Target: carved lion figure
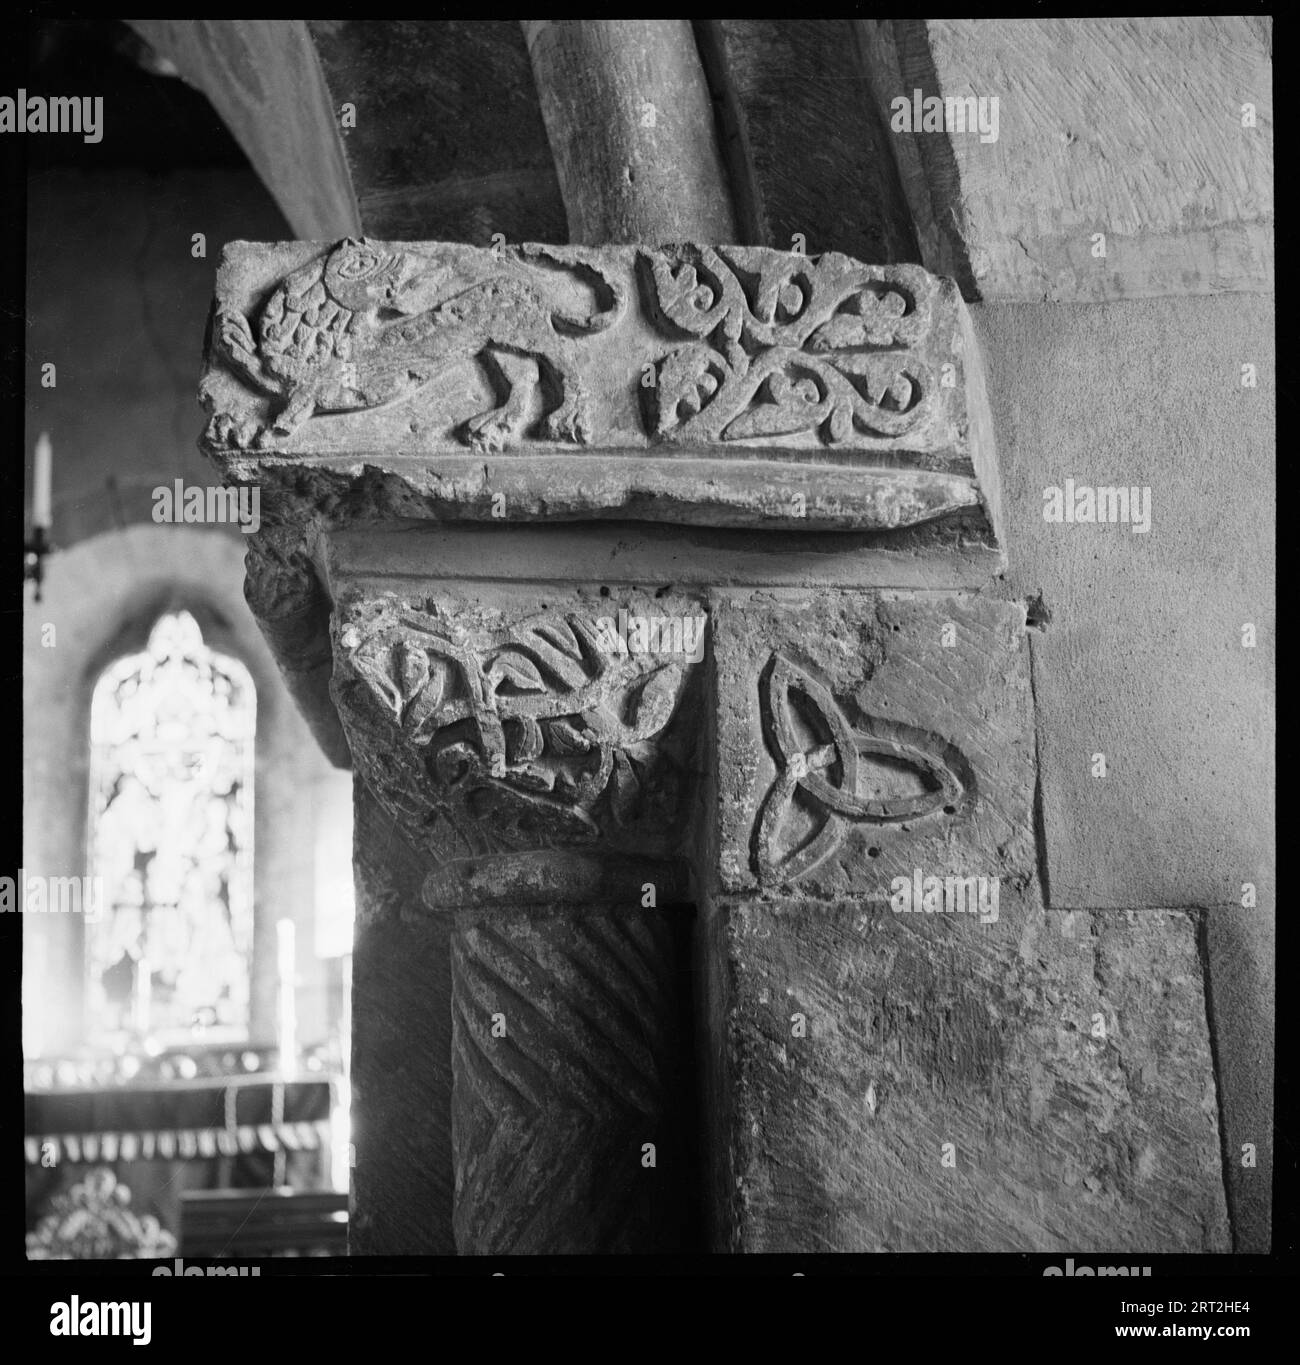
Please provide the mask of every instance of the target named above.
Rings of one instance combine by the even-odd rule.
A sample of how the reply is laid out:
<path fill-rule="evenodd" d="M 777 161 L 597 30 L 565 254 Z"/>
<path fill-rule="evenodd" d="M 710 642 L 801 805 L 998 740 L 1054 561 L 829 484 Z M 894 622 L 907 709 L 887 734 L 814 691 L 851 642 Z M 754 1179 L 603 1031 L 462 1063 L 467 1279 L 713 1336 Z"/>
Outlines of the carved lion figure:
<path fill-rule="evenodd" d="M 456 363 L 477 358 L 501 401 L 464 425 L 462 437 L 479 449 L 499 450 L 521 436 L 538 385 L 544 400 L 543 434 L 550 439 L 586 442 L 591 439 L 589 404 L 573 362 L 575 339 L 607 329 L 623 312 L 624 290 L 574 250 L 527 245 L 503 253 L 459 253 L 456 262 L 349 238 L 323 256 L 287 276 L 262 305 L 254 329 L 243 313 L 221 306 L 213 318 L 213 343 L 230 366 L 261 391 L 282 400 L 265 425 L 216 414 L 210 434 L 219 443 L 266 446 L 292 434 L 311 415 L 374 408 L 411 397 Z M 546 284 L 559 271 L 583 277 L 602 306 L 586 315 L 574 315 L 546 296 Z"/>

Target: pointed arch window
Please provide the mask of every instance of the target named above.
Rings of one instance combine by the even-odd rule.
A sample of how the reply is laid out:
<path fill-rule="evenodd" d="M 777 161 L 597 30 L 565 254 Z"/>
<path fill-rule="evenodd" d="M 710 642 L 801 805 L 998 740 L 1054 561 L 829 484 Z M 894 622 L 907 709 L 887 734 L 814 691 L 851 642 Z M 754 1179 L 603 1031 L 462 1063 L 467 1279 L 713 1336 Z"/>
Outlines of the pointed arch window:
<path fill-rule="evenodd" d="M 86 925 L 89 1039 L 96 1044 L 131 1041 L 153 1048 L 205 1040 L 240 1041 L 248 1037 L 253 936 L 253 794 L 256 693 L 250 672 L 240 661 L 207 647 L 193 615 L 181 610 L 158 618 L 144 651 L 116 661 L 99 677 L 92 694 L 89 835 L 91 874 L 103 878 L 103 917 Z"/>

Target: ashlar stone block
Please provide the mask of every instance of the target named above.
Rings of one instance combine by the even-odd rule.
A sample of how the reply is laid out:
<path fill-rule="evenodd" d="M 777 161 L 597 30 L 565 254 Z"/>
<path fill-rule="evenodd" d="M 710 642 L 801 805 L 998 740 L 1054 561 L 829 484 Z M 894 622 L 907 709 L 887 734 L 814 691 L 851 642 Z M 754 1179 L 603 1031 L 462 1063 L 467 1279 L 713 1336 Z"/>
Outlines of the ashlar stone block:
<path fill-rule="evenodd" d="M 964 914 L 898 912 L 861 902 L 725 901 L 712 907 L 708 934 L 718 1133 L 714 1155 L 715 1249 L 750 1252 L 1222 1252 L 1230 1249 L 1220 1158 L 1216 1094 L 1194 918 L 1179 912 L 1081 913 L 1044 911 L 1032 895 L 1005 899 L 995 923 Z"/>

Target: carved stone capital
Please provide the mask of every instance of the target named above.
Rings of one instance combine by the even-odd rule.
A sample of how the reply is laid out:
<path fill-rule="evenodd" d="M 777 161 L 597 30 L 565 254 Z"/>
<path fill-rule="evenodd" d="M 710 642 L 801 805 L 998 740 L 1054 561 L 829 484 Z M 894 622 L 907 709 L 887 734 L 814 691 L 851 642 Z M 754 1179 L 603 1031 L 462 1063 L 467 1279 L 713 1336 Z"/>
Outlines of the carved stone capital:
<path fill-rule="evenodd" d="M 598 900 L 626 893 L 640 901 L 644 882 L 654 883 L 659 904 L 687 893 L 689 826 L 700 705 L 698 677 L 706 617 L 698 601 L 630 593 L 616 601 L 562 590 L 530 608 L 525 591 L 498 603 L 468 587 L 413 598 L 386 591 L 349 590 L 337 603 L 333 623 L 335 669 L 332 690 L 360 774 L 410 842 L 434 866 L 425 885 L 426 902 L 439 909 L 471 904 Z"/>

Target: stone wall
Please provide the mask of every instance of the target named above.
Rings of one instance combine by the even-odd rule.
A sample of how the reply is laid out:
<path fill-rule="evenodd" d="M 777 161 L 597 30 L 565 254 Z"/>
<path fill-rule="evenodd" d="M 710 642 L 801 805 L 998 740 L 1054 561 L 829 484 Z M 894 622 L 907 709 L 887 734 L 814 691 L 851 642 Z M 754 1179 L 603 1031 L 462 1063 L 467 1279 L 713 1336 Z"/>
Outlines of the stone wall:
<path fill-rule="evenodd" d="M 1242 1124 L 1255 1131 L 1267 1075 L 1242 1035 L 1214 1031 L 1216 1004 L 1267 932 L 1223 917 L 1247 883 L 1268 897 L 1266 808 L 1247 805 L 1222 838 L 1250 875 L 1224 871 L 1212 846 L 1158 847 L 1184 830 L 1195 739 L 1210 714 L 1227 785 L 1262 759 L 1249 723 L 1268 717 L 1259 640 L 1265 583 L 1236 543 L 1245 522 L 1268 535 L 1258 497 L 1215 497 L 1212 466 L 1187 477 L 1186 439 L 1234 441 L 1258 488 L 1270 475 L 1267 320 L 1263 303 L 1191 298 L 1042 312 L 983 304 L 971 326 L 953 289 L 916 270 L 735 248 L 507 250 L 370 242 L 238 247 L 225 256 L 205 380 L 206 449 L 228 482 L 261 486 L 274 527 L 258 539 L 253 603 L 290 672 L 325 645 L 282 634 L 276 604 L 314 590 L 331 604 L 332 683 L 298 695 L 316 724 L 336 709 L 361 782 L 359 811 L 378 803 L 426 871 L 418 905 L 364 845 L 358 863 L 371 883 L 356 1083 L 369 1138 L 358 1150 L 357 1218 L 375 1250 L 402 1250 L 410 1233 L 393 1202 L 420 1196 L 378 1136 L 422 1093 L 450 1138 L 453 1242 L 461 1253 L 687 1249 L 702 1194 L 715 1250 L 1230 1250 L 1259 1244 L 1267 1157 L 1226 1177 Z M 682 1073 L 669 931 L 684 895 L 697 904 L 693 1027 L 705 1126 L 687 1145 L 669 1079 Z M 450 1060 L 376 1046 L 415 974 L 451 1013 Z M 699 621 L 702 649 L 618 647 L 602 634 L 618 619 Z M 1187 608 L 1202 633 L 1217 604 L 1219 648 L 1182 653 L 1165 574 L 1210 578 Z M 598 353 L 527 322 L 568 276 L 584 280 L 565 325 L 612 336 Z M 550 386 L 520 370 L 505 389 L 476 386 L 474 363 L 496 345 L 531 359 Z M 435 1239 L 447 1220 L 442 1152 L 419 1177 Z M 291 323 L 321 334 L 302 362 L 281 355 Z M 687 520 L 692 534 L 608 524 L 631 515 Z M 1255 387 L 1221 357 L 1224 336 L 1254 359 Z M 993 458 L 992 431 L 1010 443 L 1005 488 Z M 836 386 L 873 365 L 881 372 L 852 397 Z M 753 528 L 739 553 L 719 520 Z M 930 499 L 913 480 L 952 480 Z M 983 375 L 1002 375 L 986 412 Z M 654 400 L 628 398 L 649 373 Z M 1143 711 L 1158 678 L 1165 705 Z"/>
<path fill-rule="evenodd" d="M 1004 481 L 1010 561 L 1004 591 L 1033 604 L 1032 653 L 1041 811 L 1040 850 L 1048 900 L 1054 908 L 1113 912 L 1181 909 L 1195 916 L 1207 979 L 1227 1181 L 1237 1250 L 1269 1249 L 1273 1109 L 1275 685 L 1273 549 L 1276 531 L 1274 312 L 1271 296 L 1237 294 L 1126 301 L 1094 306 L 983 305 L 973 311 L 985 350 Z M 1124 485 L 1150 490 L 1150 527 L 1045 522 L 1044 491 L 1071 478 L 1080 486 Z M 1258 387 L 1243 387 L 1242 366 L 1255 366 Z M 1242 1166 L 1246 1143 L 1255 1147 L 1257 1166 Z M 1096 753 L 1106 754 L 1106 776 L 1094 776 Z"/>

